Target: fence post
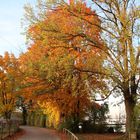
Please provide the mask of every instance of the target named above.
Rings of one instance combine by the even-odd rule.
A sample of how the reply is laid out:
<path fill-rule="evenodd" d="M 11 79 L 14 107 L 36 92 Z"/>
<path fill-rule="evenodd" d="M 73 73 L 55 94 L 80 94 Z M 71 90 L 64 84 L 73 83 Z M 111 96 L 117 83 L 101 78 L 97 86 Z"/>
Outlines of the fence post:
<path fill-rule="evenodd" d="M 0 138 L 2 140 L 3 136 L 3 123 L 1 121 L 0 124 L 1 125 L 0 128 L 1 129 L 0 134 L 1 135 Z"/>

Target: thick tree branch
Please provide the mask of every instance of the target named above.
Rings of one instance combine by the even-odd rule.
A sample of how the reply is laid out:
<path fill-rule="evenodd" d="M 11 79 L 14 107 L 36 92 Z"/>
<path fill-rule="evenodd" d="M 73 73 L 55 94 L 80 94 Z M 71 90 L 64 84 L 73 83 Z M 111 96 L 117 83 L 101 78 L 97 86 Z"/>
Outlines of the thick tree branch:
<path fill-rule="evenodd" d="M 115 86 L 105 98 L 99 99 L 95 99 L 95 101 L 103 101 L 109 98 L 110 96 L 113 92 L 115 90 L 120 87 L 116 86 Z"/>

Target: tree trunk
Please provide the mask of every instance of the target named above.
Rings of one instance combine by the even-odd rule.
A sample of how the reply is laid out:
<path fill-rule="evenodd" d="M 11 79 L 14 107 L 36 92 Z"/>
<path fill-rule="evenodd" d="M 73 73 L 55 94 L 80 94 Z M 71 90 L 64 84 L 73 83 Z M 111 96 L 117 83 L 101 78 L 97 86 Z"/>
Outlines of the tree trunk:
<path fill-rule="evenodd" d="M 79 101 L 79 97 L 78 96 L 77 103 L 76 103 L 76 106 L 75 106 L 76 108 L 75 108 L 75 113 L 74 113 L 74 132 L 77 133 L 79 132 L 79 123 L 80 123 L 80 113 L 79 113 L 79 110 L 80 110 L 80 101 Z M 79 96 L 79 95 L 78 95 Z"/>
<path fill-rule="evenodd" d="M 131 138 L 134 137 L 136 136 L 132 136 L 132 137 L 131 136 L 135 131 L 136 133 L 136 127 L 135 126 L 136 122 L 134 109 L 136 104 L 135 100 L 133 96 L 132 96 L 127 97 L 129 96 L 125 97 L 125 101 L 126 115 L 126 134 L 127 140 L 133 140 L 136 138 Z"/>
<path fill-rule="evenodd" d="M 23 121 L 23 125 L 27 125 L 27 109 L 24 107 L 22 107 L 22 115 Z"/>
<path fill-rule="evenodd" d="M 45 129 L 46 125 L 46 114 L 43 114 L 42 124 L 42 128 L 43 126 Z"/>
<path fill-rule="evenodd" d="M 4 117 L 6 120 L 10 120 L 11 118 L 12 112 L 9 111 L 4 113 Z"/>

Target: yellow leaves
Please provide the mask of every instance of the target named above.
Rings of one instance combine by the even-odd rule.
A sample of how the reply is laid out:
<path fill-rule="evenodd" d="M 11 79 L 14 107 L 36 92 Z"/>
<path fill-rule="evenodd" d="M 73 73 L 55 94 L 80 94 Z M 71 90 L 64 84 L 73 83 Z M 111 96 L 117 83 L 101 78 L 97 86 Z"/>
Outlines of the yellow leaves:
<path fill-rule="evenodd" d="M 54 126 L 55 128 L 58 127 L 58 126 L 60 122 L 60 112 L 58 107 L 56 106 L 51 102 L 45 102 L 45 101 L 42 103 L 38 102 L 38 103 L 42 110 L 44 114 L 47 114 L 48 118 L 48 125 L 50 126 Z"/>
<path fill-rule="evenodd" d="M 49 125 L 51 125 L 57 127 L 62 120 L 62 118 L 60 116 L 63 114 L 65 114 L 64 117 L 68 117 L 71 116 L 76 113 L 79 113 L 81 116 L 84 115 L 84 110 L 86 110 L 91 104 L 88 95 L 85 93 L 82 94 L 82 92 L 77 95 L 69 92 L 63 89 L 61 89 L 52 94 L 47 94 L 43 95 L 38 98 L 38 102 L 37 102 L 40 107 L 45 114 L 47 114 L 49 120 L 48 120 Z"/>

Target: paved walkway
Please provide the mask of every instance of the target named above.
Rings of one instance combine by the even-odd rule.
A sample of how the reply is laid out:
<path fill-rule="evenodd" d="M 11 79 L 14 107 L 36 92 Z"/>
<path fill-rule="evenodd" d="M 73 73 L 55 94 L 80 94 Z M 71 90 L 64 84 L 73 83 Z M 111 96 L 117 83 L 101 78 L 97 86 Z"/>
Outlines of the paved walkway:
<path fill-rule="evenodd" d="M 50 130 L 45 128 L 33 127 L 25 126 L 21 126 L 23 127 L 19 127 L 24 131 L 24 134 L 18 137 L 17 140 L 61 140 L 59 136 L 58 137 L 58 133 L 54 130 Z"/>

